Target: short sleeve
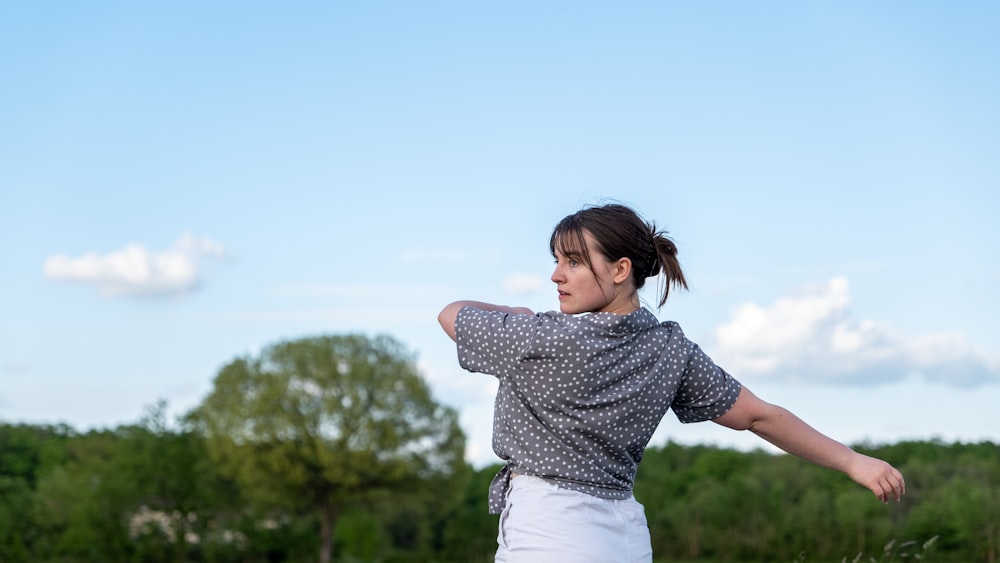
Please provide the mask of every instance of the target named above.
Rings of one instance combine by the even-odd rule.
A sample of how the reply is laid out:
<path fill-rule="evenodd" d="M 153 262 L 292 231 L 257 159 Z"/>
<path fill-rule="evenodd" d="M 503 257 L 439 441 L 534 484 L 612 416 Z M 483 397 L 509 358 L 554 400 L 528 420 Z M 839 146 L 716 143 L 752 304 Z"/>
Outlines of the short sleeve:
<path fill-rule="evenodd" d="M 489 311 L 466 305 L 458 312 L 455 325 L 459 365 L 468 371 L 486 373 L 499 377 L 509 370 L 531 342 L 537 330 L 539 319 L 534 315 L 515 315 L 497 311 Z"/>
<path fill-rule="evenodd" d="M 738 381 L 712 361 L 697 344 L 689 342 L 690 350 L 687 367 L 684 372 L 682 381 L 672 405 L 673 412 L 682 423 L 689 423 L 713 420 L 723 415 L 731 409 L 737 400 L 742 385 Z"/>

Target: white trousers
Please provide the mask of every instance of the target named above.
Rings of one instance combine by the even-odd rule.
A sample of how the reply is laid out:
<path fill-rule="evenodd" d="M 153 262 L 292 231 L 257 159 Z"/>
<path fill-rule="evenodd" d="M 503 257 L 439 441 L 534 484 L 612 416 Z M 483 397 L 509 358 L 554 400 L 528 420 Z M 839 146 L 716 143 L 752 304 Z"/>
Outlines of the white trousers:
<path fill-rule="evenodd" d="M 506 506 L 500 516 L 497 552 L 495 562 L 500 563 L 650 563 L 652 559 L 651 543 L 643 506 L 632 497 L 624 500 L 603 499 L 579 492 L 562 489 L 539 478 L 524 475 L 512 478 Z"/>

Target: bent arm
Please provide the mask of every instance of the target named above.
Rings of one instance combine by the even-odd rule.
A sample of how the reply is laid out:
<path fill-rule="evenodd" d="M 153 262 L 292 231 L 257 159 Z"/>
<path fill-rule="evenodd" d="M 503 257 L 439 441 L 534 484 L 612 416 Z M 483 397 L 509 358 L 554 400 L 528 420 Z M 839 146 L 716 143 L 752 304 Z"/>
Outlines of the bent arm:
<path fill-rule="evenodd" d="M 533 315 L 534 313 L 531 309 L 523 307 L 514 307 L 492 304 L 482 302 L 465 300 L 451 303 L 442 309 L 438 316 L 438 321 L 446 333 L 453 341 L 456 340 L 455 324 L 459 311 L 466 306 L 472 306 L 483 310 L 492 311 L 499 311 L 511 314 L 524 314 Z"/>
<path fill-rule="evenodd" d="M 811 462 L 843 472 L 855 481 L 869 489 L 884 503 L 892 498 L 898 501 L 905 491 L 905 484 L 901 473 L 885 461 L 858 453 L 847 446 L 817 431 L 795 415 L 782 407 L 764 402 L 743 386 L 732 409 L 714 421 L 719 424 L 737 430 L 749 430 L 786 452 Z"/>

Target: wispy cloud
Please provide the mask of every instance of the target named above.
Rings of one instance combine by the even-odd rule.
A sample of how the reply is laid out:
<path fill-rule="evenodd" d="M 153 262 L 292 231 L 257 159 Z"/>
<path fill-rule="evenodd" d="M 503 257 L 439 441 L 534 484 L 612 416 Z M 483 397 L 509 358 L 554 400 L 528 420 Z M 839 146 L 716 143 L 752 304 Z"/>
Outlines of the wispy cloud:
<path fill-rule="evenodd" d="M 14 377 L 27 374 L 29 371 L 28 367 L 24 365 L 6 363 L 8 364 L 0 364 L 0 376 L 7 377 Z"/>
<path fill-rule="evenodd" d="M 541 276 L 530 274 L 516 273 L 507 277 L 503 283 L 504 290 L 513 294 L 529 294 L 536 293 L 545 288 L 547 280 Z"/>
<path fill-rule="evenodd" d="M 424 247 L 412 247 L 399 252 L 398 259 L 402 264 L 415 264 L 419 263 L 440 264 L 485 263 L 494 263 L 505 254 L 501 249 L 477 248 L 474 251 L 460 248 Z"/>
<path fill-rule="evenodd" d="M 88 253 L 78 257 L 55 255 L 46 260 L 43 267 L 44 275 L 51 280 L 80 283 L 96 287 L 101 294 L 112 297 L 157 297 L 178 295 L 194 291 L 201 283 L 205 261 L 225 258 L 229 255 L 223 245 L 210 239 L 197 237 L 186 232 L 171 248 L 160 252 L 153 252 L 138 244 L 130 244 L 119 250 L 106 254 Z"/>
<path fill-rule="evenodd" d="M 433 248 L 413 248 L 402 251 L 399 258 L 402 263 L 409 264 L 426 262 L 443 263 L 452 263 L 461 262 L 469 259 L 470 255 L 464 251 L 455 249 Z"/>
<path fill-rule="evenodd" d="M 780 299 L 768 307 L 750 303 L 738 307 L 730 321 L 715 330 L 714 356 L 718 363 L 734 374 L 774 380 L 856 384 L 877 384 L 901 380 L 913 374 L 919 374 L 929 381 L 967 387 L 990 383 L 1000 383 L 1000 360 L 975 347 L 960 333 L 940 333 L 905 336 L 879 323 L 854 317 L 850 307 L 851 301 L 848 280 L 837 276 L 824 285 L 807 288 L 797 295 Z"/>
<path fill-rule="evenodd" d="M 390 300 L 437 299 L 447 298 L 450 294 L 451 289 L 435 286 L 377 284 L 348 284 L 319 282 L 321 283 L 306 283 L 286 284 L 274 287 L 268 290 L 269 294 L 281 297 L 314 299 L 319 298 L 346 299 L 355 302 L 366 300 L 378 300 L 382 302 Z"/>

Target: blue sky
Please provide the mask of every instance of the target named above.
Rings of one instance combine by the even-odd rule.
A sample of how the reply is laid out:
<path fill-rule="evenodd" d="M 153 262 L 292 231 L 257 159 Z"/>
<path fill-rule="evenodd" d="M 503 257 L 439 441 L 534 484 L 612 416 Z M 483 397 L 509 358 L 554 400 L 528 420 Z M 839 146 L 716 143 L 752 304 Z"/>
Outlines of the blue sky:
<path fill-rule="evenodd" d="M 135 422 L 160 398 L 178 415 L 200 403 L 221 365 L 283 339 L 356 332 L 392 334 L 414 352 L 438 399 L 459 409 L 474 463 L 488 463 L 493 380 L 458 368 L 452 344 L 436 325 L 435 314 L 448 301 L 464 298 L 556 309 L 546 244 L 553 224 L 582 206 L 612 200 L 628 203 L 673 235 L 692 290 L 674 294 L 658 316 L 680 322 L 687 334 L 747 386 L 846 443 L 927 439 L 1000 441 L 1000 333 L 994 322 L 1000 310 L 1000 101 L 1000 39 L 994 31 L 1000 10 L 994 2 L 765 2 L 364 2 L 171 2 L 5 3 L 0 11 L 0 421 L 69 424 L 80 430 Z M 764 445 L 752 437 L 707 424 L 681 425 L 669 413 L 655 439 L 743 447 Z"/>

